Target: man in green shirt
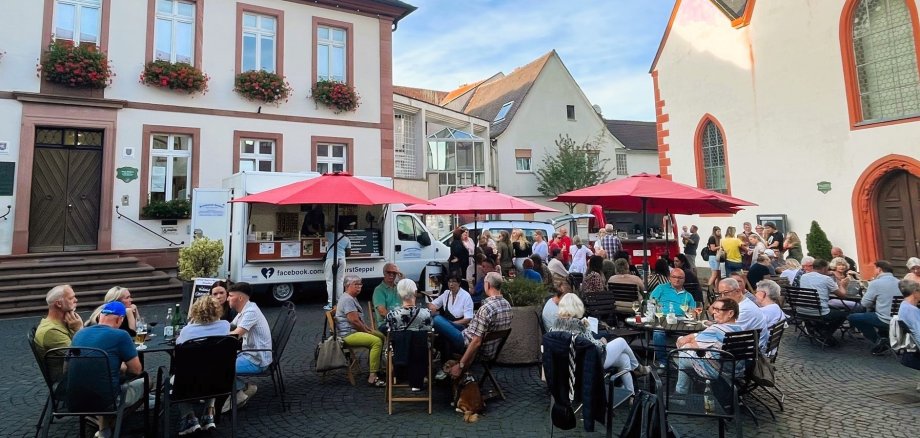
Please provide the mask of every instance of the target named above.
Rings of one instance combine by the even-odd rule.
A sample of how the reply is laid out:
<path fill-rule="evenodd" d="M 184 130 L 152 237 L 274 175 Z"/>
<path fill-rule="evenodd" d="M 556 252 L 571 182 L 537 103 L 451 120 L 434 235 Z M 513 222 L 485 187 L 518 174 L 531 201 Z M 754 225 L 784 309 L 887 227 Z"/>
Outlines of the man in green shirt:
<path fill-rule="evenodd" d="M 382 283 L 376 287 L 373 294 L 372 301 L 375 310 L 374 315 L 376 325 L 381 332 L 385 332 L 386 316 L 390 310 L 401 306 L 401 301 L 397 293 L 396 285 L 401 276 L 398 266 L 395 263 L 389 262 L 384 265 L 384 275 Z"/>
<path fill-rule="evenodd" d="M 48 305 L 48 315 L 41 320 L 36 330 L 35 341 L 39 354 L 43 357 L 50 350 L 54 348 L 69 347 L 74 334 L 83 327 L 83 322 L 80 316 L 75 312 L 77 301 L 74 291 L 69 285 L 59 285 L 51 289 L 46 295 L 46 301 Z"/>

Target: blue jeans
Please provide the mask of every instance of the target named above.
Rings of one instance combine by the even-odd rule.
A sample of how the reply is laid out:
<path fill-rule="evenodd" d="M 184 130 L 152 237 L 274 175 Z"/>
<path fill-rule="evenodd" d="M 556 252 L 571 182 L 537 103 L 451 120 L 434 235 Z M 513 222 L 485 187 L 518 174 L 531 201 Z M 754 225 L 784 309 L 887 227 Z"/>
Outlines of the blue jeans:
<path fill-rule="evenodd" d="M 742 263 L 739 263 L 728 261 L 725 262 L 725 267 L 727 274 L 731 274 L 732 272 L 741 271 L 743 266 Z"/>
<path fill-rule="evenodd" d="M 236 371 L 237 375 L 258 374 L 264 371 L 268 367 L 262 367 L 257 365 L 250 360 L 248 356 L 241 354 L 236 357 Z M 242 390 L 245 384 L 241 379 L 237 378 L 235 382 L 235 390 Z"/>
<path fill-rule="evenodd" d="M 433 319 L 433 327 L 436 333 L 444 337 L 444 338 L 454 350 L 460 352 L 465 351 L 466 347 L 465 339 L 462 334 L 462 327 L 453 323 L 446 318 L 440 315 L 436 315 Z"/>
<path fill-rule="evenodd" d="M 847 318 L 852 326 L 860 331 L 871 343 L 877 343 L 880 337 L 887 338 L 888 336 L 889 324 L 880 320 L 875 312 L 866 312 L 864 313 L 856 313 L 850 314 Z"/>
<path fill-rule="evenodd" d="M 663 365 L 667 363 L 667 351 L 666 347 L 667 343 L 667 336 L 665 332 L 660 330 L 653 331 L 652 344 L 649 346 L 654 348 L 655 356 L 657 363 Z"/>

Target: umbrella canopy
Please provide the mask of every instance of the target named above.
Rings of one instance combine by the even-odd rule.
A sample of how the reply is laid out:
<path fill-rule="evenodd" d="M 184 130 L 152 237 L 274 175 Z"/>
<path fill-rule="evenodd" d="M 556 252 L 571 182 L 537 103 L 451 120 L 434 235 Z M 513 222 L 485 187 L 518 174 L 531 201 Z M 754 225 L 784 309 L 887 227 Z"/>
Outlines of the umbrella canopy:
<path fill-rule="evenodd" d="M 409 204 L 427 204 L 428 201 L 358 178 L 344 172 L 337 172 L 324 174 L 317 177 L 235 199 L 230 202 L 263 203 L 279 205 L 309 204 L 375 205 L 396 203 Z"/>
<path fill-rule="evenodd" d="M 652 213 L 698 214 L 713 213 L 736 213 L 741 207 L 757 205 L 756 204 L 726 195 L 676 182 L 662 178 L 658 175 L 641 174 L 612 181 L 562 194 L 551 200 L 558 202 L 596 204 L 612 210 L 639 212 L 643 211 L 643 202 L 647 212 Z"/>
<path fill-rule="evenodd" d="M 414 205 L 406 208 L 402 211 L 424 214 L 460 214 L 467 213 L 476 215 L 481 214 L 520 213 L 559 212 L 557 210 L 532 202 L 494 191 L 484 187 L 472 186 L 441 197 L 430 200 L 430 205 Z"/>

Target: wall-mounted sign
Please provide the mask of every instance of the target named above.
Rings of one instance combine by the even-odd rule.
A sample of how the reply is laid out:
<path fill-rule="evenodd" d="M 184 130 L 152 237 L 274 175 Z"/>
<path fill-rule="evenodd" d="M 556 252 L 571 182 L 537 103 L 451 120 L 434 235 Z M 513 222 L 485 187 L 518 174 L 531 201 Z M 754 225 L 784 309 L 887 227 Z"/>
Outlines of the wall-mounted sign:
<path fill-rule="evenodd" d="M 128 183 L 138 178 L 138 169 L 131 167 L 121 167 L 116 169 L 116 178 L 121 180 L 126 183 Z"/>
<path fill-rule="evenodd" d="M 12 196 L 14 191 L 15 171 L 15 162 L 0 162 L 0 196 Z"/>
<path fill-rule="evenodd" d="M 817 183 L 817 189 L 824 194 L 825 194 L 831 190 L 831 183 L 827 181 L 822 181 Z"/>
<path fill-rule="evenodd" d="M 0 141 L 0 154 L 9 154 L 9 142 L 7 141 Z"/>

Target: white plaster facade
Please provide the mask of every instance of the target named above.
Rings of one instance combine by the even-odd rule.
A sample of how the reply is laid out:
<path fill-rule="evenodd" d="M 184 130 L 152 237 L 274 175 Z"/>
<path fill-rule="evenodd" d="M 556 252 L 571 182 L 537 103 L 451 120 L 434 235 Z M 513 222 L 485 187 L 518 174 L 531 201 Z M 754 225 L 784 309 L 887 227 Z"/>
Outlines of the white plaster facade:
<path fill-rule="evenodd" d="M 23 108 L 31 104 L 39 110 L 51 108 L 55 114 L 80 113 L 73 121 L 62 118 L 52 125 L 82 127 L 101 106 L 114 113 L 115 125 L 105 130 L 106 148 L 112 159 L 104 162 L 99 234 L 99 250 L 131 250 L 169 247 L 165 241 L 127 221 L 118 219 L 113 207 L 117 205 L 125 216 L 138 220 L 143 200 L 141 184 L 150 173 L 141 164 L 141 151 L 151 146 L 142 133 L 145 124 L 201 130 L 192 147 L 192 154 L 198 154 L 197 187 L 220 187 L 221 180 L 234 172 L 234 131 L 268 132 L 283 138 L 282 167 L 275 170 L 293 172 L 312 170 L 312 137 L 348 138 L 354 159 L 350 173 L 372 176 L 392 176 L 392 99 L 391 34 L 394 23 L 414 9 L 398 2 L 357 1 L 347 7 L 326 1 L 246 0 L 246 5 L 281 12 L 285 26 L 276 37 L 279 50 L 277 64 L 294 90 L 288 101 L 276 106 L 249 102 L 233 91 L 236 68 L 238 2 L 193 1 L 201 13 L 201 69 L 210 76 L 208 93 L 191 95 L 145 86 L 137 81 L 146 61 L 148 15 L 154 1 L 103 0 L 102 39 L 101 43 L 116 74 L 112 84 L 104 90 L 104 99 L 62 96 L 44 89 L 43 80 L 36 75 L 36 67 L 44 46 L 44 32 L 53 27 L 55 0 L 35 0 L 8 4 L 7 12 L 16 22 L 0 28 L 1 51 L 6 52 L 0 63 L 0 142 L 9 142 L 6 154 L 0 152 L 0 161 L 16 162 L 16 186 L 31 184 L 32 148 L 31 135 L 26 132 Z M 313 70 L 311 55 L 316 48 L 310 23 L 316 18 L 349 25 L 351 83 L 361 97 L 357 111 L 337 114 L 309 99 Z M 28 238 L 14 235 L 28 232 L 29 222 L 28 191 L 18 190 L 14 196 L 0 196 L 0 204 L 14 207 L 7 221 L 0 221 L 0 254 L 26 253 Z M 113 178 L 116 167 L 138 167 L 140 178 L 127 183 Z M 190 241 L 189 221 L 180 219 L 177 233 L 165 236 L 175 241 Z M 160 221 L 139 220 L 146 225 L 159 231 Z M 124 157 L 124 148 L 134 148 L 134 157 Z"/>
<path fill-rule="evenodd" d="M 679 224 L 698 224 L 704 240 L 714 225 L 740 227 L 743 221 L 753 221 L 758 214 L 787 214 L 790 228 L 804 240 L 812 220 L 819 222 L 831 241 L 865 268 L 878 254 L 871 244 L 859 249 L 858 242 L 873 242 L 875 230 L 860 230 L 860 225 L 876 214 L 873 208 L 857 210 L 857 198 L 873 198 L 872 187 L 857 186 L 861 176 L 898 157 L 916 158 L 920 149 L 920 125 L 915 118 L 853 127 L 849 118 L 841 35 L 841 27 L 850 25 L 844 14 L 855 2 L 842 0 L 810 2 L 747 1 L 752 13 L 748 24 L 733 28 L 731 21 L 709 0 L 678 0 L 651 72 L 656 85 L 661 173 L 687 184 L 697 184 L 698 176 L 694 150 L 701 121 L 711 116 L 723 130 L 731 195 L 760 204 L 731 217 L 679 217 Z M 916 34 L 918 1 L 907 0 Z M 830 181 L 832 189 L 826 194 L 817 190 L 817 182 Z"/>

